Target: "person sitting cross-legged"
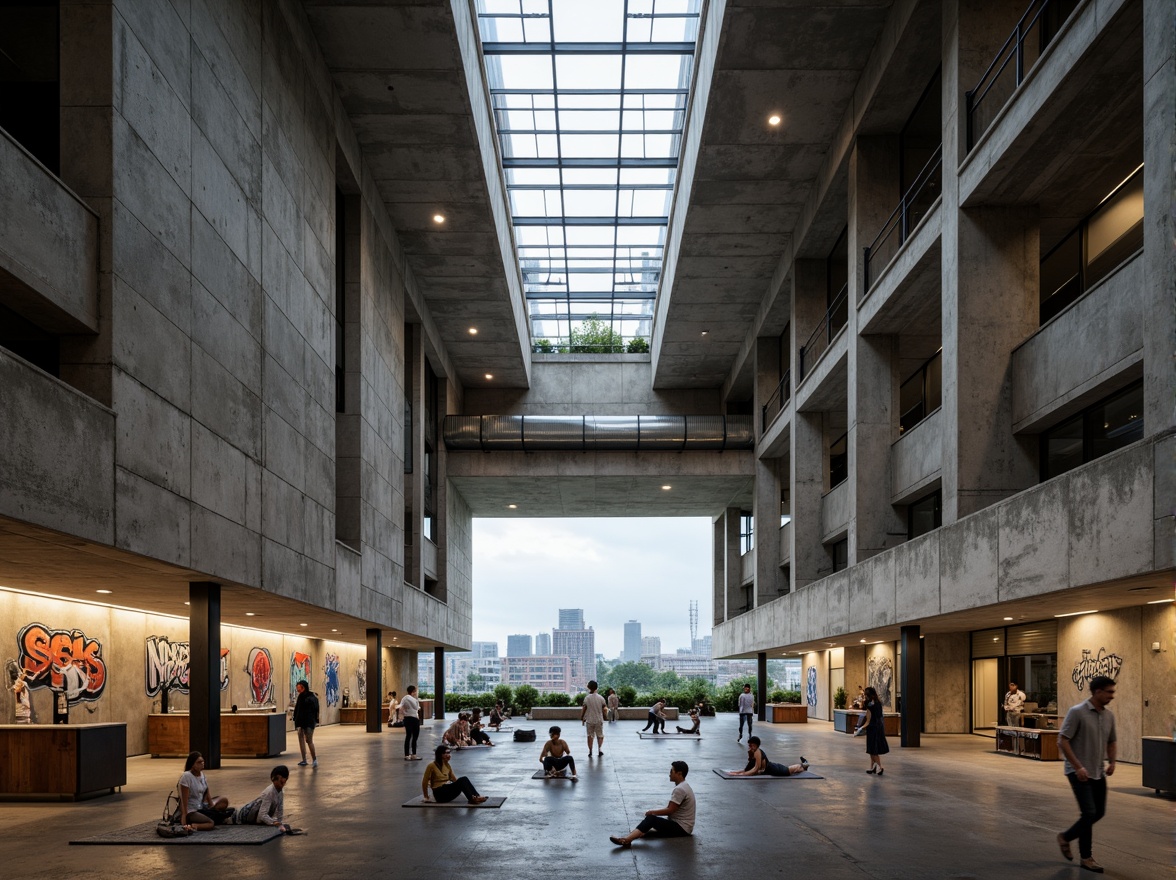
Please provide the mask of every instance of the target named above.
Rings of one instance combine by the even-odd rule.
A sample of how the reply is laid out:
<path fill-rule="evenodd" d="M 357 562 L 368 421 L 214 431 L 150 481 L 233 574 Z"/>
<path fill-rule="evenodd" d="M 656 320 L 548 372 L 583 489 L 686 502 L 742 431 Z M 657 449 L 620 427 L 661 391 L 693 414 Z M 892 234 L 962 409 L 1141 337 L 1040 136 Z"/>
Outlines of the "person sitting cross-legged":
<path fill-rule="evenodd" d="M 558 726 L 552 726 L 549 730 L 550 739 L 545 743 L 539 758 L 548 777 L 553 777 L 562 774 L 565 769 L 571 769 L 571 779 L 578 780 L 574 759 L 571 755 L 569 745 L 560 738 L 562 729 Z"/>

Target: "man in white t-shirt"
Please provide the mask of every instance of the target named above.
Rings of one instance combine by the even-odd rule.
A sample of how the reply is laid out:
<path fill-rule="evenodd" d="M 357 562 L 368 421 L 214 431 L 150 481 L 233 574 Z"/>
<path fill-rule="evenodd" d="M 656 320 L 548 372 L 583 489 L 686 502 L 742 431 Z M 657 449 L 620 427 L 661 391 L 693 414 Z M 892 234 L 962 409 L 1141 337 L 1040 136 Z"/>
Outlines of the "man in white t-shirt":
<path fill-rule="evenodd" d="M 1011 726 L 1020 726 L 1022 718 L 1023 709 L 1026 698 L 1025 693 L 1019 690 L 1017 682 L 1009 682 L 1009 689 L 1003 700 L 1003 708 L 1006 714 L 1006 725 Z"/>
<path fill-rule="evenodd" d="M 597 741 L 598 756 L 603 756 L 602 746 L 604 737 L 604 712 L 606 705 L 605 699 L 597 693 L 598 683 L 593 680 L 588 682 L 589 692 L 583 703 L 581 715 L 582 722 L 586 728 L 588 749 L 588 756 L 592 757 L 592 744 L 594 735 Z"/>
<path fill-rule="evenodd" d="M 696 799 L 691 787 L 685 780 L 689 770 L 687 763 L 683 761 L 674 761 L 671 766 L 669 777 L 675 784 L 666 808 L 648 810 L 638 827 L 623 837 L 610 835 L 610 841 L 616 845 L 626 848 L 630 847 L 633 841 L 648 834 L 666 837 L 692 836 L 696 813 Z"/>

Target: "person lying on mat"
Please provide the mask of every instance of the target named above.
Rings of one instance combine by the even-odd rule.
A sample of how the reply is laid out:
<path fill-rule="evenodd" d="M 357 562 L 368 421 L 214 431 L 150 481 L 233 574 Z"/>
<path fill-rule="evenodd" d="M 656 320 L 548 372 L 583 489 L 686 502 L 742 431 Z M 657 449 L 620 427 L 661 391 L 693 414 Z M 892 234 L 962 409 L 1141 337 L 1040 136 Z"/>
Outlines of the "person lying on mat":
<path fill-rule="evenodd" d="M 472 745 L 473 741 L 471 737 L 468 715 L 464 712 L 459 714 L 457 719 L 453 722 L 443 735 L 443 742 L 451 747 L 459 747 Z"/>
<path fill-rule="evenodd" d="M 277 765 L 270 773 L 271 784 L 256 798 L 238 809 L 233 817 L 233 824 L 258 824 L 272 826 L 285 833 L 291 830 L 284 820 L 284 798 L 283 789 L 289 778 L 289 768 L 284 765 Z"/>
<path fill-rule="evenodd" d="M 784 777 L 801 773 L 807 771 L 810 765 L 802 755 L 798 764 L 787 765 L 771 762 L 761 748 L 761 739 L 757 736 L 751 736 L 748 740 L 748 763 L 742 771 L 728 771 L 733 776 L 749 776 L 764 775 Z"/>
<path fill-rule="evenodd" d="M 564 773 L 565 768 L 570 768 L 572 779 L 576 781 L 577 777 L 574 759 L 571 755 L 569 745 L 560 738 L 561 730 L 560 726 L 552 726 L 549 730 L 550 739 L 545 743 L 539 757 L 548 778 Z"/>
<path fill-rule="evenodd" d="M 186 758 L 183 775 L 178 780 L 179 808 L 179 824 L 190 830 L 210 830 L 227 819 L 228 799 L 224 797 L 213 798 L 209 793 L 208 779 L 203 772 L 205 761 L 201 753 L 193 750 Z"/>
<path fill-rule="evenodd" d="M 698 707 L 692 707 L 689 713 L 689 719 L 693 726 L 689 728 L 684 728 L 680 726 L 676 726 L 677 733 L 682 734 L 687 734 L 700 735 L 700 717 Z"/>
<path fill-rule="evenodd" d="M 447 803 L 455 799 L 460 794 L 464 794 L 470 804 L 482 804 L 488 799 L 484 796 L 480 796 L 468 778 L 464 776 L 458 778 L 451 767 L 451 754 L 448 746 L 441 745 L 436 748 L 434 760 L 427 765 L 422 780 L 422 799 L 427 802 L 434 800 L 439 803 Z"/>

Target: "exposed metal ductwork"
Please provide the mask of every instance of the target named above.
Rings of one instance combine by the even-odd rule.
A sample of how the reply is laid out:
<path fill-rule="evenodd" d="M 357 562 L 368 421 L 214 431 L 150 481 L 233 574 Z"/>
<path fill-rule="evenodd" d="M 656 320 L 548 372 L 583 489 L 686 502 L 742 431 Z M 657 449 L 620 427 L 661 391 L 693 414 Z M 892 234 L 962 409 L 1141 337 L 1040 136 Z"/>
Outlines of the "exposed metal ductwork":
<path fill-rule="evenodd" d="M 752 417 L 748 415 L 699 415 L 593 416 L 554 416 L 492 415 L 470 416 L 448 415 L 444 423 L 444 440 L 448 450 L 513 451 L 567 450 L 588 451 L 672 451 L 745 450 L 754 448 Z"/>

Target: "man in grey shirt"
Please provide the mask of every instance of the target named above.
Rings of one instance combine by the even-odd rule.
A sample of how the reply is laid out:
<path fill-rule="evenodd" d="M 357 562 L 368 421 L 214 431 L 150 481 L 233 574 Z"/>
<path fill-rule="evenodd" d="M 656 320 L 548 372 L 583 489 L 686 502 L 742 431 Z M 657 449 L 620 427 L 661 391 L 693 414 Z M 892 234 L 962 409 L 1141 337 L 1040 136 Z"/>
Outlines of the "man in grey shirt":
<path fill-rule="evenodd" d="M 1077 800 L 1081 816 L 1069 829 L 1057 835 L 1057 842 L 1063 856 L 1070 861 L 1073 857 L 1070 841 L 1078 839 L 1082 868 L 1095 873 L 1104 873 L 1104 868 L 1095 861 L 1092 854 L 1092 826 L 1105 815 L 1107 791 L 1106 778 L 1114 773 L 1117 753 L 1115 718 L 1107 709 L 1115 694 L 1115 680 L 1104 676 L 1096 676 L 1090 680 L 1090 699 L 1070 708 L 1059 731 L 1058 740 L 1059 748 L 1065 758 L 1064 771 Z M 1104 756 L 1108 762 L 1104 771 Z"/>
<path fill-rule="evenodd" d="M 747 731 L 749 737 L 752 733 L 752 726 L 755 708 L 755 701 L 752 693 L 750 684 L 745 684 L 742 692 L 738 698 L 739 726 L 739 734 L 736 742 L 742 741 L 744 726 L 746 721 Z"/>

